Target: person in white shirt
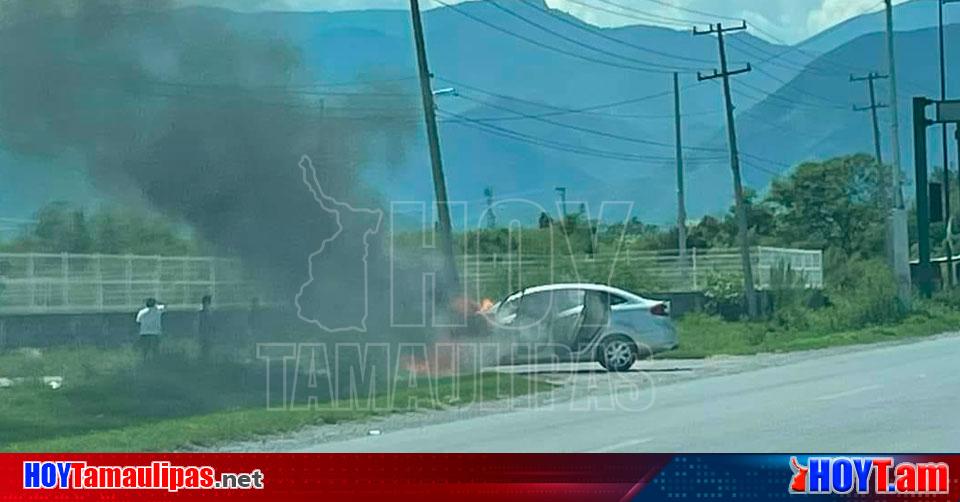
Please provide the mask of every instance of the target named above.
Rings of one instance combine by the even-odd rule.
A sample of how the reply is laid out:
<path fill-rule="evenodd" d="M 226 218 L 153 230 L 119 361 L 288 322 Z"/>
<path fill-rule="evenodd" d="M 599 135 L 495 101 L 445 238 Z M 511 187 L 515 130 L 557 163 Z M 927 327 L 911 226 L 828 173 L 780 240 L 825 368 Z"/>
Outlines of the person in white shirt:
<path fill-rule="evenodd" d="M 162 315 L 165 309 L 164 305 L 158 304 L 156 299 L 152 298 L 148 298 L 145 303 L 147 305 L 137 313 L 136 321 L 139 325 L 139 342 L 144 361 L 155 357 L 159 349 L 159 343 L 162 332 Z"/>

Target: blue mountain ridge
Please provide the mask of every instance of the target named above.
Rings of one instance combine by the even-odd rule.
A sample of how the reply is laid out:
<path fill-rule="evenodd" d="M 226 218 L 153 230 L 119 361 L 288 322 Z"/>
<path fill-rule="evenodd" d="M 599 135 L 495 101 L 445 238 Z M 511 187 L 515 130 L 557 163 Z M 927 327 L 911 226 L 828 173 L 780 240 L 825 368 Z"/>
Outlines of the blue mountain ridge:
<path fill-rule="evenodd" d="M 554 186 L 568 186 L 568 200 L 588 202 L 595 210 L 604 199 L 634 201 L 634 213 L 646 221 L 669 223 L 675 205 L 671 76 L 665 67 L 651 73 L 617 66 L 680 66 L 690 216 L 725 210 L 730 200 L 730 175 L 727 160 L 720 87 L 714 82 L 697 83 L 695 71 L 718 67 L 716 39 L 692 36 L 691 32 L 646 26 L 598 29 L 541 4 L 511 3 L 509 9 L 560 35 L 545 32 L 483 2 L 472 2 L 425 12 L 424 18 L 429 55 L 436 88 L 455 87 L 460 96 L 440 96 L 442 145 L 450 199 L 469 202 L 471 222 L 481 216 L 483 187 L 492 186 L 497 198 L 523 198 L 554 209 Z M 752 62 L 756 71 L 735 77 L 738 124 L 743 151 L 774 162 L 746 159 L 764 169 L 744 168 L 746 183 L 760 190 L 777 174 L 799 161 L 872 149 L 867 115 L 840 108 L 865 102 L 865 88 L 848 82 L 848 73 L 882 69 L 881 20 L 870 14 L 836 26 L 794 48 L 773 44 L 744 32 L 727 38 L 730 63 Z M 415 67 L 408 12 L 395 10 L 241 13 L 211 8 L 179 9 L 177 15 L 232 25 L 238 30 L 287 40 L 302 50 L 304 62 L 318 83 L 343 82 L 366 78 L 399 79 L 392 87 L 416 95 Z M 412 138 L 398 147 L 405 151 L 367 166 L 367 180 L 389 200 L 432 200 L 432 184 L 421 116 L 415 112 L 408 124 Z M 50 176 L 83 179 L 77 168 L 70 174 L 36 165 L 24 176 L 24 160 L 0 156 L 0 176 L 26 186 L 30 196 L 0 198 L 0 216 L 26 216 L 46 200 L 61 198 L 88 201 L 99 196 L 96 190 L 77 183 L 49 183 Z M 934 93 L 936 79 L 932 29 L 899 33 L 901 107 L 904 159 L 909 159 L 909 115 L 903 106 L 914 92 Z M 924 26 L 928 2 L 916 1 L 897 6 L 898 26 Z M 555 49 L 617 64 L 590 62 L 529 43 L 470 19 L 465 13 L 517 36 L 541 42 Z M 576 114 L 560 112 L 644 97 L 656 96 L 633 104 Z M 504 209 L 501 217 L 532 223 L 538 215 L 518 204 L 516 210 Z M 644 158 L 614 159 L 589 153 L 599 151 Z M 564 151 L 544 146 L 543 141 L 565 146 Z M 621 42 L 590 34 L 594 30 Z M 960 36 L 951 25 L 950 41 Z M 682 61 L 655 53 L 683 56 Z M 485 131 L 470 119 L 488 124 Z"/>

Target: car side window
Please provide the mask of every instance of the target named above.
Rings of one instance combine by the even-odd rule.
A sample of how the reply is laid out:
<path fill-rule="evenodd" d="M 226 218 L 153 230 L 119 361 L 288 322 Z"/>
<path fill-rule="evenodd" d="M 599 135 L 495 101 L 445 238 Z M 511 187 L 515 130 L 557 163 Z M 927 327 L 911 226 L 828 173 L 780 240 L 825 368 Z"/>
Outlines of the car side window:
<path fill-rule="evenodd" d="M 568 289 L 570 290 L 560 290 L 553 293 L 553 300 L 554 310 L 559 313 L 565 312 L 578 307 L 582 307 L 584 303 L 584 290 Z"/>
<path fill-rule="evenodd" d="M 614 294 L 608 294 L 608 305 L 613 306 L 623 304 L 628 302 L 627 298 Z"/>
<path fill-rule="evenodd" d="M 520 307 L 519 316 L 528 319 L 539 320 L 544 318 L 550 310 L 552 301 L 551 295 L 547 292 L 538 292 L 524 295 Z"/>
<path fill-rule="evenodd" d="M 524 296 L 520 309 L 521 313 L 524 317 L 533 317 L 542 318 L 551 313 L 555 314 L 563 312 L 583 305 L 584 297 L 584 291 L 575 289 L 566 289 L 562 290 L 548 291 L 529 294 Z"/>

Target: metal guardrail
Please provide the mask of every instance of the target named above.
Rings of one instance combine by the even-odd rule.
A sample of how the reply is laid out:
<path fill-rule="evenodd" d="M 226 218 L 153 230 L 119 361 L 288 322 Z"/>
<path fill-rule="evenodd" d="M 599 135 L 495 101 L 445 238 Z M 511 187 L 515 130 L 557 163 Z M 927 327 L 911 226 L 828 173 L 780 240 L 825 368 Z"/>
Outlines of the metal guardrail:
<path fill-rule="evenodd" d="M 218 306 L 234 306 L 247 305 L 253 290 L 244 280 L 239 261 L 231 259 L 208 257 L 81 254 L 0 253 L 0 314 L 88 313 L 101 312 L 131 312 L 141 307 L 146 297 L 154 297 L 172 309 L 196 309 L 203 295 L 211 294 Z"/>
<path fill-rule="evenodd" d="M 593 255 L 526 255 L 508 254 L 468 255 L 459 260 L 470 288 L 488 293 L 494 283 L 511 291 L 536 284 L 554 282 L 616 282 L 628 275 L 635 286 L 662 292 L 696 292 L 704 290 L 711 274 L 739 275 L 742 270 L 740 250 L 728 248 L 690 249 L 683 257 L 676 251 L 626 251 L 619 253 L 601 253 Z M 789 266 L 800 286 L 810 288 L 823 288 L 823 262 L 822 251 L 766 247 L 756 247 L 750 250 L 756 284 L 759 289 L 770 288 L 777 270 Z"/>

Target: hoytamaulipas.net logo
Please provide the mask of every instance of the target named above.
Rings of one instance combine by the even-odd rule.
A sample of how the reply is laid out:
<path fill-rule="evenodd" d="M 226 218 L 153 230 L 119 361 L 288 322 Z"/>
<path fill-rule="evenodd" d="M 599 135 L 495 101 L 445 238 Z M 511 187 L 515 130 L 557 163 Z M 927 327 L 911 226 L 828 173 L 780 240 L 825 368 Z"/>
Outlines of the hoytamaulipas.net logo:
<path fill-rule="evenodd" d="M 219 473 L 211 466 L 186 466 L 174 465 L 165 461 L 154 461 L 148 465 L 128 466 L 89 465 L 85 462 L 73 461 L 24 461 L 23 466 L 24 470 L 23 489 L 133 489 L 137 490 L 152 489 L 172 492 L 195 489 L 226 490 L 258 490 L 264 488 L 264 474 L 258 469 L 244 473 Z"/>
<path fill-rule="evenodd" d="M 949 494 L 950 482 L 949 464 L 941 462 L 897 462 L 891 457 L 809 457 L 805 463 L 801 464 L 796 457 L 791 457 L 790 464 L 793 474 L 789 487 L 790 494 L 826 494 L 925 495 Z"/>

